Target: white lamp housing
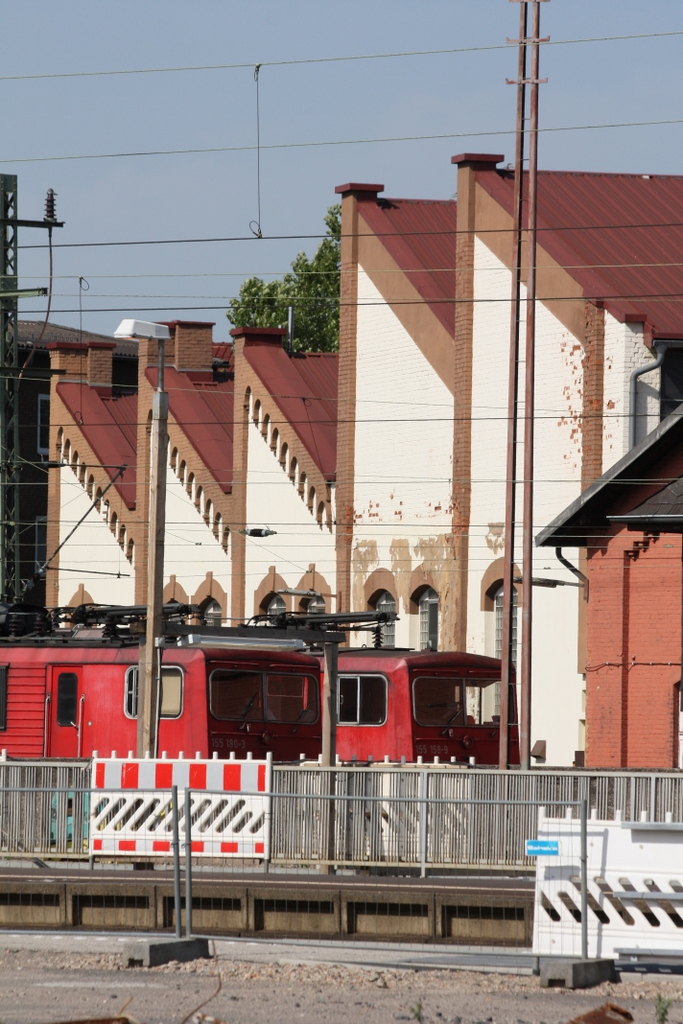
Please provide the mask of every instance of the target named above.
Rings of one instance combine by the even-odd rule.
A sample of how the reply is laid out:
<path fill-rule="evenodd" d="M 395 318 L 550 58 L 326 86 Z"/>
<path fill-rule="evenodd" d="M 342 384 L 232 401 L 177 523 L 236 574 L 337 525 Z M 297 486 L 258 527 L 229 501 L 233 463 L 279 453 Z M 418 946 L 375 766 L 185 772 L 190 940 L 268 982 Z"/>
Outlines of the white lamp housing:
<path fill-rule="evenodd" d="M 121 339 L 126 338 L 160 340 L 170 340 L 170 335 L 169 328 L 165 325 L 157 323 L 131 319 L 124 319 L 114 333 L 114 337 Z"/>

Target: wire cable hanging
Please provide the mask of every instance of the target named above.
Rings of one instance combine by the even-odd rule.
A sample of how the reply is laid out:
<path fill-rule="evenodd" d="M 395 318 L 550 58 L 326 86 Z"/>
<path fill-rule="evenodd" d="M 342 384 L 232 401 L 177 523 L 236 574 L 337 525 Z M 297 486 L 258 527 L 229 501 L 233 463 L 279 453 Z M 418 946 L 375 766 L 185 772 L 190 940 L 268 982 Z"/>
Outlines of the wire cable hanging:
<path fill-rule="evenodd" d="M 257 170 L 257 221 L 251 220 L 248 226 L 256 238 L 262 238 L 261 221 L 261 198 L 260 175 L 260 114 L 259 91 L 259 75 L 261 64 L 256 64 L 254 70 L 254 78 L 256 90 L 256 137 L 257 141 L 256 146 Z"/>

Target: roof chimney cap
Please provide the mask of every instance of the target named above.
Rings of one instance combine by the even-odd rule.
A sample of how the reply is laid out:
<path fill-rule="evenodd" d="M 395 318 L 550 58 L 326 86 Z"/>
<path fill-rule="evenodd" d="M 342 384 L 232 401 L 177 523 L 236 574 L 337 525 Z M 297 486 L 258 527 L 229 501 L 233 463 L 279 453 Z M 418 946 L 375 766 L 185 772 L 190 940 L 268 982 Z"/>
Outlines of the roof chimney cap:
<path fill-rule="evenodd" d="M 467 152 L 456 155 L 451 158 L 451 163 L 456 165 L 473 163 L 486 164 L 490 164 L 494 165 L 500 163 L 504 160 L 504 154 L 471 153 Z"/>
<path fill-rule="evenodd" d="M 335 194 L 342 194 L 355 192 L 366 193 L 370 193 L 376 196 L 379 192 L 383 192 L 385 187 L 383 184 L 360 183 L 350 182 L 345 184 L 335 187 Z"/>

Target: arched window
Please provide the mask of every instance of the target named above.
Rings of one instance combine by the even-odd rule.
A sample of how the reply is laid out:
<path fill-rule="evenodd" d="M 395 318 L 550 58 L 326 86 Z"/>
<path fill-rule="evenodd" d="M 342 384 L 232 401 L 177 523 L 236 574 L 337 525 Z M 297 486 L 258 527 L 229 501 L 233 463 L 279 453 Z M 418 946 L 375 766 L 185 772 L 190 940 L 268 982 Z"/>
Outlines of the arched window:
<path fill-rule="evenodd" d="M 211 527 L 212 515 L 213 508 L 212 503 L 210 499 L 205 499 L 204 508 L 204 513 L 203 517 L 208 526 Z"/>
<path fill-rule="evenodd" d="M 129 538 L 127 546 L 126 556 L 131 565 L 133 564 L 134 560 L 135 545 L 133 540 Z"/>
<path fill-rule="evenodd" d="M 270 447 L 273 452 L 277 453 L 278 444 L 279 436 L 279 432 L 277 428 L 273 428 L 271 435 Z"/>
<path fill-rule="evenodd" d="M 222 533 L 222 546 L 225 553 L 227 554 L 229 544 L 230 530 L 228 526 L 224 526 Z"/>
<path fill-rule="evenodd" d="M 180 464 L 178 471 L 178 475 L 181 482 L 185 485 L 185 479 L 187 467 L 184 459 Z"/>
<path fill-rule="evenodd" d="M 420 649 L 427 649 L 438 650 L 439 602 L 437 593 L 431 588 L 427 588 L 419 598 Z"/>
<path fill-rule="evenodd" d="M 289 469 L 289 476 L 291 481 L 296 484 L 296 480 L 298 465 L 297 459 L 293 456 L 290 460 Z"/>
<path fill-rule="evenodd" d="M 279 460 L 282 467 L 286 472 L 287 470 L 288 445 L 285 441 L 280 447 Z"/>
<path fill-rule="evenodd" d="M 324 598 L 320 595 L 316 595 L 309 599 L 306 605 L 306 612 L 310 614 L 318 614 L 326 612 L 326 604 Z"/>
<path fill-rule="evenodd" d="M 261 414 L 261 403 L 259 399 L 254 403 L 253 412 L 253 420 L 254 424 L 258 426 L 260 422 Z"/>
<path fill-rule="evenodd" d="M 222 625 L 222 609 L 218 601 L 213 599 L 208 602 L 203 611 L 204 622 L 207 626 L 218 627 Z"/>
<path fill-rule="evenodd" d="M 94 491 L 94 476 L 90 475 L 87 486 L 87 493 L 92 500 Z"/>
<path fill-rule="evenodd" d="M 286 605 L 284 599 L 279 595 L 273 595 L 269 601 L 266 610 L 268 615 L 273 616 L 281 614 L 286 612 Z"/>
<path fill-rule="evenodd" d="M 396 613 L 396 602 L 393 596 L 387 591 L 382 591 L 374 604 L 376 612 L 392 613 Z M 382 626 L 382 638 L 383 646 L 391 647 L 395 647 L 395 622 L 387 623 Z"/>
<path fill-rule="evenodd" d="M 268 435 L 270 427 L 270 417 L 267 413 L 263 419 L 261 427 L 261 431 L 262 435 L 267 442 L 268 439 Z"/>
<path fill-rule="evenodd" d="M 171 467 L 175 472 L 177 468 L 178 460 L 178 448 L 173 448 L 170 458 L 170 463 Z"/>
<path fill-rule="evenodd" d="M 501 585 L 494 596 L 495 633 L 494 634 L 494 657 L 499 659 L 502 658 L 503 614 L 504 592 Z M 512 611 L 512 658 L 515 668 L 517 664 L 517 609 L 518 599 L 517 590 L 513 588 Z"/>
<path fill-rule="evenodd" d="M 220 513 L 216 513 L 213 523 L 212 531 L 215 538 L 220 541 L 221 534 L 222 518 Z"/>
<path fill-rule="evenodd" d="M 190 473 L 187 478 L 186 487 L 186 491 L 188 495 L 194 500 L 195 477 L 193 473 Z"/>
<path fill-rule="evenodd" d="M 318 505 L 317 514 L 316 518 L 319 526 L 322 530 L 325 520 L 325 503 L 321 501 Z"/>
<path fill-rule="evenodd" d="M 306 487 L 307 477 L 305 472 L 301 471 L 299 472 L 298 487 L 298 492 L 302 499 L 305 500 L 306 494 Z"/>

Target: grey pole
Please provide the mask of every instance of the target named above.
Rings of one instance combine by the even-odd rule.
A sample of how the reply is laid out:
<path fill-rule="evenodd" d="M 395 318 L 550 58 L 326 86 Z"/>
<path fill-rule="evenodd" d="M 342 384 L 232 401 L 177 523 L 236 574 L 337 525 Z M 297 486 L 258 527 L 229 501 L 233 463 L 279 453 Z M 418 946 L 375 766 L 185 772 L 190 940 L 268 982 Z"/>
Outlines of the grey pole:
<path fill-rule="evenodd" d="M 176 938 L 181 938 L 182 933 L 181 926 L 181 894 L 180 871 L 180 850 L 178 816 L 178 787 L 174 785 L 172 789 L 173 831 L 172 847 L 173 855 L 174 889 L 174 904 L 175 932 Z"/>
<path fill-rule="evenodd" d="M 587 800 L 583 799 L 580 806 L 581 822 L 581 906 L 581 956 L 583 961 L 588 958 L 588 902 L 587 897 L 588 893 L 587 882 L 587 831 L 588 809 Z"/>
<path fill-rule="evenodd" d="M 186 937 L 190 938 L 192 934 L 192 875 L 191 856 L 192 852 L 191 827 L 191 789 L 185 788 L 185 811 L 184 815 L 185 829 L 185 907 L 186 929 Z"/>

